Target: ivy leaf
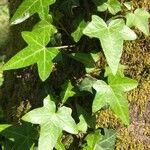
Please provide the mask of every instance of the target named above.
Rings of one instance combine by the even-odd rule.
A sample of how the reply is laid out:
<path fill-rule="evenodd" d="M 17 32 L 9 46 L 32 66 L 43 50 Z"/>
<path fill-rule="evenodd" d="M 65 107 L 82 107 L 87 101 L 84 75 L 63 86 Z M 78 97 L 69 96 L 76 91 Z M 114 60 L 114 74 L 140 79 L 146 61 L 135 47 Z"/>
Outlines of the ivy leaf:
<path fill-rule="evenodd" d="M 85 119 L 83 115 L 82 114 L 79 116 L 79 120 L 80 120 L 78 124 L 77 123 L 78 130 L 84 133 L 86 133 L 88 127 Z"/>
<path fill-rule="evenodd" d="M 109 67 L 106 67 L 105 72 L 105 77 L 108 76 L 108 82 L 111 87 L 115 88 L 119 88 L 121 91 L 126 92 L 127 92 L 137 87 L 138 86 L 138 82 L 136 80 L 132 79 L 129 78 L 124 76 L 124 72 L 125 66 L 121 65 L 120 65 L 116 75 L 114 76 L 111 71 Z"/>
<path fill-rule="evenodd" d="M 104 129 L 104 134 L 103 136 L 100 132 L 100 130 L 96 130 L 95 133 L 90 133 L 92 134 L 87 135 L 86 140 L 87 140 L 87 144 L 89 144 L 82 150 L 92 150 L 90 149 L 95 150 L 114 150 L 114 147 L 116 139 L 116 132 L 113 130 Z"/>
<path fill-rule="evenodd" d="M 3 67 L 4 70 L 8 70 L 21 68 L 37 63 L 39 75 L 42 81 L 45 81 L 49 76 L 52 71 L 53 65 L 52 61 L 56 56 L 58 53 L 58 49 L 54 47 L 49 47 L 47 48 L 46 46 L 50 40 L 50 38 L 56 31 L 55 27 L 45 21 L 41 21 L 34 29 L 32 32 L 22 32 L 22 36 L 28 45 L 27 47 L 22 50 L 9 60 Z"/>
<path fill-rule="evenodd" d="M 1 132 L 7 128 L 13 125 L 7 124 L 1 124 L 0 127 L 0 132 Z"/>
<path fill-rule="evenodd" d="M 120 11 L 121 11 L 121 5 L 119 1 L 117 0 L 108 0 L 108 1 L 101 5 L 99 5 L 97 6 L 97 10 L 101 12 L 103 12 L 107 10 L 107 8 L 109 12 L 114 15 Z M 98 4 L 98 2 L 96 3 Z"/>
<path fill-rule="evenodd" d="M 75 42 L 78 42 L 82 36 L 83 34 L 83 29 L 86 27 L 87 23 L 83 20 L 82 20 L 77 28 L 71 35 L 74 39 Z"/>
<path fill-rule="evenodd" d="M 102 136 L 100 130 L 96 130 L 95 133 L 91 133 L 87 135 L 85 139 L 87 142 L 87 146 L 82 149 L 84 150 L 102 150 L 100 149 L 96 149 L 96 147 L 97 143 L 101 140 Z"/>
<path fill-rule="evenodd" d="M 149 35 L 149 23 L 148 19 L 150 18 L 150 13 L 143 9 L 137 9 L 133 12 L 135 13 L 129 13 L 126 15 L 127 23 L 128 26 L 131 27 L 135 26 L 136 27 L 141 31 L 147 36 Z"/>
<path fill-rule="evenodd" d="M 22 22 L 31 16 L 35 13 L 38 13 L 41 19 L 43 20 L 47 19 L 47 17 L 49 13 L 49 5 L 53 5 L 51 4 L 55 3 L 56 0 L 33 0 L 35 1 L 31 0 L 24 0 L 19 7 L 15 13 L 11 20 L 12 24 L 17 24 Z"/>
<path fill-rule="evenodd" d="M 94 78 L 90 76 L 89 77 L 85 77 L 81 82 L 78 87 L 79 87 L 80 91 L 90 91 L 88 92 L 93 93 L 92 86 L 93 88 L 93 85 L 97 80 Z"/>
<path fill-rule="evenodd" d="M 101 140 L 98 142 L 97 146 L 97 150 L 114 150 L 115 143 L 116 139 L 116 132 L 113 130 L 111 129 L 107 130 L 109 129 L 104 129 L 104 135 L 103 135 Z"/>
<path fill-rule="evenodd" d="M 123 41 L 126 40 L 134 40 L 136 39 L 136 35 L 130 28 L 126 26 L 123 19 L 117 19 L 113 20 L 107 25 L 104 21 L 104 20 L 99 17 L 95 15 L 93 15 L 92 18 L 92 20 L 83 31 L 84 34 L 90 37 L 94 37 L 99 39 L 101 41 L 101 45 L 102 47 L 108 63 L 114 75 L 115 75 L 118 69 L 118 67 L 123 48 Z"/>
<path fill-rule="evenodd" d="M 16 126 L 11 126 L 7 128 L 0 133 L 1 134 L 7 138 L 14 141 L 12 142 L 14 143 L 12 149 L 18 150 L 22 149 L 20 150 L 29 150 L 32 146 L 36 137 L 37 133 L 37 132 L 32 125 L 33 124 L 27 123 L 23 123 L 22 125 Z"/>
<path fill-rule="evenodd" d="M 51 96 L 47 96 L 44 100 L 44 106 L 40 108 L 35 109 L 26 114 L 22 119 L 25 121 L 31 122 L 31 123 L 35 124 L 39 124 L 41 129 L 40 130 L 39 144 L 38 145 L 39 150 L 43 150 L 43 146 L 45 150 L 52 150 L 56 144 L 59 137 L 63 130 L 72 134 L 77 134 L 78 132 L 75 122 L 71 116 L 71 109 L 63 106 L 63 107 L 58 108 L 58 110 L 56 113 L 56 108 L 55 104 L 52 100 L 52 98 Z"/>
<path fill-rule="evenodd" d="M 85 65 L 86 68 L 94 68 L 96 64 L 96 63 L 99 59 L 99 55 L 96 53 L 92 53 L 88 54 L 84 53 L 73 53 L 69 55 L 70 57 L 80 62 Z"/>
<path fill-rule="evenodd" d="M 73 91 L 73 87 L 74 88 L 69 80 L 67 80 L 62 86 L 62 92 L 60 94 L 62 102 L 63 103 L 65 103 L 68 99 L 68 98 L 73 96 L 74 94 L 75 96 L 75 92 Z"/>
<path fill-rule="evenodd" d="M 124 77 L 124 72 L 125 66 L 120 64 L 119 65 L 117 72 L 115 76 Z M 106 66 L 108 67 L 105 67 L 105 72 L 104 76 L 107 77 L 113 76 L 112 72 L 110 68 L 111 67 Z"/>
<path fill-rule="evenodd" d="M 78 104 L 76 104 L 77 111 L 79 118 L 80 119 L 82 123 L 79 122 L 78 126 L 80 126 L 81 123 L 82 127 L 84 126 L 85 128 L 84 129 L 82 128 L 83 129 L 79 131 L 85 131 L 86 133 L 85 129 L 87 129 L 86 125 L 87 126 L 90 128 L 93 128 L 94 130 L 95 126 L 96 119 L 94 115 L 93 116 L 90 114 L 82 107 Z"/>
<path fill-rule="evenodd" d="M 132 10 L 133 8 L 133 2 L 131 1 L 129 2 L 127 2 L 123 3 L 125 7 L 129 10 Z"/>
<path fill-rule="evenodd" d="M 64 144 L 62 142 L 62 135 L 64 134 L 61 134 L 58 139 L 55 147 L 57 150 L 66 150 Z"/>
<path fill-rule="evenodd" d="M 92 108 L 94 113 L 95 112 L 97 111 L 106 105 L 109 104 L 111 108 L 114 112 L 124 123 L 128 125 L 129 123 L 129 119 L 128 102 L 126 96 L 123 92 L 131 90 L 137 87 L 137 82 L 133 80 L 126 77 L 112 76 L 114 77 L 108 78 L 108 81 L 109 85 L 105 83 L 105 82 L 101 80 L 97 80 L 93 86 L 93 87 L 96 91 L 97 92 L 94 99 Z"/>
<path fill-rule="evenodd" d="M 94 113 L 109 103 L 110 107 L 117 116 L 118 117 L 127 125 L 129 124 L 129 117 L 128 102 L 125 95 L 124 94 L 119 88 L 114 88 L 104 82 L 105 81 L 98 80 L 93 86 L 93 87 L 96 91 L 97 92 L 94 99 L 92 109 Z"/>
<path fill-rule="evenodd" d="M 127 77 L 114 76 L 110 76 L 109 78 L 108 76 L 108 81 L 109 85 L 113 88 L 117 88 L 121 90 L 122 91 L 126 92 L 131 90 L 137 87 L 138 84 L 136 80 L 131 79 Z"/>

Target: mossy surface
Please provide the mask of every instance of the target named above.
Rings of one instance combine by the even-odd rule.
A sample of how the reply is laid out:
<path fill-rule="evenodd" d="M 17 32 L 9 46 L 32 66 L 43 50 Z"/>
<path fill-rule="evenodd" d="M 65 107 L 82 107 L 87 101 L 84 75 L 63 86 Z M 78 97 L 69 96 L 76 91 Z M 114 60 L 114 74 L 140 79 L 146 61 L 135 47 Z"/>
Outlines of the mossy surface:
<path fill-rule="evenodd" d="M 121 63 L 126 66 L 125 73 L 125 75 L 137 80 L 139 83 L 138 87 L 130 92 L 127 93 L 129 104 L 129 108 L 131 121 L 131 125 L 128 127 L 124 126 L 114 115 L 112 111 L 109 109 L 103 110 L 98 113 L 97 118 L 97 127 L 109 128 L 113 128 L 117 130 L 118 140 L 117 138 L 116 146 L 116 150 L 149 150 L 150 148 L 150 117 L 149 119 L 150 113 L 150 38 L 147 37 L 147 38 L 142 35 L 135 41 L 133 42 L 126 42 L 124 46 L 124 52 L 122 56 Z M 136 33 L 139 34 L 141 33 Z"/>

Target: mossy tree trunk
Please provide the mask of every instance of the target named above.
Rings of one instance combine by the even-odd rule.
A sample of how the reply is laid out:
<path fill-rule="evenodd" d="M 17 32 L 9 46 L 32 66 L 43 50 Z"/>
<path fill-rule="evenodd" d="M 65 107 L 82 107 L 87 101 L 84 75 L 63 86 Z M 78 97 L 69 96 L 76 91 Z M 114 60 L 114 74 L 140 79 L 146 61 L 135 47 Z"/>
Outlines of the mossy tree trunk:
<path fill-rule="evenodd" d="M 37 88 L 32 86 L 36 86 L 33 77 L 34 75 L 33 71 L 34 72 L 31 68 L 27 68 L 25 69 L 6 71 L 4 73 L 4 83 L 2 87 L 1 88 L 1 96 L 0 94 L 1 103 L 4 113 L 4 120 L 7 122 L 16 122 L 17 120 L 20 116 L 22 112 L 24 112 L 30 108 L 30 104 L 29 100 L 33 98 L 34 97 L 32 91 L 32 90 Z M 12 26 L 10 26 L 9 32 L 9 41 L 6 52 L 5 53 L 6 57 L 6 61 L 10 59 L 15 54 L 26 46 L 26 44 L 22 38 L 21 36 L 21 32 L 24 31 L 30 31 L 35 23 L 36 23 L 38 19 L 37 16 L 33 16 L 26 21 L 20 24 Z M 23 0 L 10 0 L 8 4 L 10 17 L 11 18 L 22 1 Z"/>

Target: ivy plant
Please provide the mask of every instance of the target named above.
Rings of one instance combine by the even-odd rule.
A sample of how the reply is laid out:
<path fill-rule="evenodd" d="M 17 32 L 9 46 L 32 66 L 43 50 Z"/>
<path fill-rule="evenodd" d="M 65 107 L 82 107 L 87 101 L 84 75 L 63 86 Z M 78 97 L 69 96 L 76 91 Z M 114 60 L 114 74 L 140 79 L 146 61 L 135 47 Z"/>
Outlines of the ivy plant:
<path fill-rule="evenodd" d="M 91 37 L 95 37 L 99 39 L 101 41 L 101 45 L 102 47 L 108 63 L 114 75 L 115 74 L 116 74 L 118 67 L 123 48 L 123 41 L 126 40 L 135 40 L 136 38 L 136 34 L 127 26 L 126 26 L 124 21 L 122 20 L 124 19 L 117 19 L 110 21 L 108 25 L 107 25 L 103 19 L 95 15 L 93 15 L 92 18 L 92 20 L 88 25 L 83 31 L 83 33 Z M 113 55 L 110 54 L 113 53 Z"/>
<path fill-rule="evenodd" d="M 78 130 L 74 120 L 71 116 L 71 109 L 64 106 L 59 108 L 58 109 L 56 112 L 56 106 L 54 102 L 52 100 L 51 96 L 47 96 L 44 100 L 43 105 L 44 103 L 43 107 L 35 109 L 24 115 L 22 119 L 25 121 L 31 122 L 31 123 L 40 125 L 40 134 L 38 148 L 40 150 L 44 149 L 43 148 L 43 146 L 45 150 L 52 150 L 56 144 L 59 137 L 63 130 L 70 133 L 75 134 L 79 133 L 78 132 Z"/>
<path fill-rule="evenodd" d="M 24 39 L 28 44 L 29 45 L 17 54 L 4 65 L 4 70 L 7 70 L 20 68 L 24 67 L 37 63 L 39 75 L 42 80 L 43 81 L 47 79 L 50 74 L 52 70 L 53 64 L 53 60 L 56 56 L 59 53 L 58 48 L 52 47 L 47 48 L 46 46 L 50 40 L 51 36 L 55 33 L 57 32 L 56 28 L 47 22 L 46 21 L 42 21 L 38 24 L 37 24 L 33 31 L 29 32 L 26 31 L 22 32 L 22 36 Z M 22 57 L 23 56 L 25 57 Z"/>
<path fill-rule="evenodd" d="M 123 76 L 121 75 L 123 74 L 118 71 L 118 73 L 114 76 L 112 72 L 111 74 L 110 68 L 107 68 L 106 76 L 108 76 L 108 83 L 107 83 L 102 80 L 98 80 L 89 78 L 85 78 L 80 85 L 80 90 L 85 90 L 89 91 L 93 90 L 91 88 L 93 87 L 96 91 L 95 97 L 93 101 L 92 110 L 94 112 L 98 111 L 99 110 L 105 106 L 110 105 L 111 108 L 114 112 L 125 124 L 129 125 L 129 115 L 128 104 L 126 96 L 124 92 L 130 91 L 131 90 L 137 87 L 137 81 L 134 80 Z M 88 86 L 85 85 L 88 83 Z M 92 84 L 89 84 L 90 83 Z"/>
<path fill-rule="evenodd" d="M 100 130 L 97 130 L 93 133 L 88 134 L 86 138 L 84 139 L 87 141 L 87 145 L 82 149 L 85 150 L 102 150 L 113 149 L 114 147 L 116 136 L 116 132 L 112 130 L 110 130 L 104 129 L 104 133 L 106 134 L 102 135 Z"/>
<path fill-rule="evenodd" d="M 130 124 L 130 120 L 127 96 L 126 92 L 132 90 L 138 86 L 138 81 L 125 76 L 123 67 L 120 62 L 123 51 L 124 41 L 136 40 L 138 36 L 138 32 L 135 33 L 135 28 L 147 36 L 149 35 L 149 23 L 150 13 L 141 8 L 130 7 L 128 1 L 123 3 L 118 0 L 109 0 L 99 1 L 97 0 L 80 2 L 79 0 L 68 0 L 64 1 L 54 0 L 23 0 L 11 19 L 11 26 L 23 23 L 32 16 L 34 19 L 34 14 L 38 14 L 38 21 L 33 27 L 31 31 L 23 31 L 20 33 L 27 46 L 20 51 L 3 65 L 3 71 L 10 70 L 15 70 L 27 67 L 33 65 L 37 65 L 37 69 L 40 79 L 47 88 L 47 96 L 43 102 L 43 107 L 33 108 L 28 112 L 22 116 L 18 122 L 18 127 L 11 124 L 0 124 L 0 134 L 7 141 L 2 143 L 4 148 L 10 144 L 11 149 L 20 150 L 32 150 L 36 148 L 39 150 L 54 150 L 52 149 L 63 150 L 68 149 L 65 144 L 64 140 L 67 135 L 71 135 L 75 143 L 79 142 L 76 148 L 84 150 L 113 150 L 115 146 L 115 142 L 117 137 L 116 131 L 112 129 L 98 129 L 96 126 L 96 121 L 95 117 L 98 111 L 101 112 L 101 109 L 106 109 L 110 107 L 117 117 L 127 126 Z M 46 81 L 52 81 L 54 76 L 58 79 L 57 72 L 62 71 L 61 77 L 58 87 Z M 100 60 L 100 53 L 104 54 L 106 62 L 103 69 L 99 66 Z M 80 18 L 77 28 L 73 28 L 73 23 Z M 127 6 L 128 10 L 122 12 L 123 6 Z M 90 104 L 89 99 L 92 99 L 92 105 Z M 80 11 L 80 17 L 76 15 Z M 79 66 L 80 70 L 76 72 Z M 96 71 L 97 75 L 92 73 Z M 79 62 L 82 64 L 80 68 Z M 65 77 L 62 75 L 66 73 Z M 74 64 L 78 61 L 77 65 Z M 63 72 L 64 70 L 69 72 Z M 74 143 L 70 143 L 72 146 Z"/>

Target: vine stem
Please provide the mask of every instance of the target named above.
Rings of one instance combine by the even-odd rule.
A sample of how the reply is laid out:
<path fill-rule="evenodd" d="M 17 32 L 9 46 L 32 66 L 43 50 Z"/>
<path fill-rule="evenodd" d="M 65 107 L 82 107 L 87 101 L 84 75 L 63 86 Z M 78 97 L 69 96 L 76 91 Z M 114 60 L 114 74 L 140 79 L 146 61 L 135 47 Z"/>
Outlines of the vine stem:
<path fill-rule="evenodd" d="M 75 45 L 66 45 L 64 46 L 58 46 L 53 48 L 55 48 L 62 49 L 75 47 Z"/>

